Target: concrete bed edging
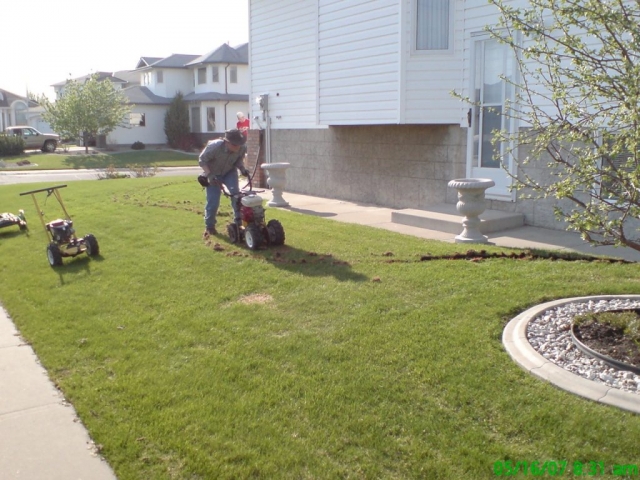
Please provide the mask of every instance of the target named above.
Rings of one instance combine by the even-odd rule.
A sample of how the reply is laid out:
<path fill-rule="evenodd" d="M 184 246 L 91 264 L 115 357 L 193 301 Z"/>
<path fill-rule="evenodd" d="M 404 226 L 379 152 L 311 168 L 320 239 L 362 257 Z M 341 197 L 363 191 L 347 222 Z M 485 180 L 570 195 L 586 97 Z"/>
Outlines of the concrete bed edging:
<path fill-rule="evenodd" d="M 640 395 L 627 392 L 583 378 L 568 371 L 548 360 L 537 352 L 527 340 L 527 326 L 530 321 L 545 311 L 570 303 L 605 300 L 620 299 L 640 300 L 640 295 L 602 295 L 594 296 L 568 298 L 542 303 L 527 310 L 512 319 L 503 330 L 502 342 L 507 352 L 516 363 L 525 370 L 543 380 L 547 381 L 561 389 L 582 397 L 601 403 L 617 407 L 640 415 Z"/>

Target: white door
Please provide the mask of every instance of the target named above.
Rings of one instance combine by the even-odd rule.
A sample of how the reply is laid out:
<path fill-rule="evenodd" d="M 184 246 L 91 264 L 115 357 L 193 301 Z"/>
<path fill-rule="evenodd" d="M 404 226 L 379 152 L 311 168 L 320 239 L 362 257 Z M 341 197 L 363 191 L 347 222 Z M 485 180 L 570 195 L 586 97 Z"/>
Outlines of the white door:
<path fill-rule="evenodd" d="M 472 111 L 468 142 L 467 175 L 473 178 L 489 178 L 495 182 L 495 186 L 486 191 L 487 198 L 506 200 L 514 200 L 514 194 L 509 188 L 512 183 L 510 174 L 514 174 L 515 168 L 509 146 L 503 143 L 492 144 L 494 130 L 515 131 L 516 121 L 505 114 L 505 101 L 514 102 L 514 86 L 500 76 L 513 79 L 515 64 L 512 52 L 508 46 L 500 44 L 497 40 L 481 37 L 472 40 L 472 98 L 475 102 Z"/>

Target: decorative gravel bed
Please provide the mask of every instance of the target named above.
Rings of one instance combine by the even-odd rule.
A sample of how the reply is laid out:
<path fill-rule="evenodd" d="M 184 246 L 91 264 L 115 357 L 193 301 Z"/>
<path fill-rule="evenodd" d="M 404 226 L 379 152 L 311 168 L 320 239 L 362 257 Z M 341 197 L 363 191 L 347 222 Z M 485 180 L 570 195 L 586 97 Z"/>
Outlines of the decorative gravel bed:
<path fill-rule="evenodd" d="M 617 370 L 596 359 L 583 354 L 572 342 L 570 330 L 572 321 L 575 316 L 586 313 L 640 308 L 640 301 L 624 299 L 612 299 L 570 303 L 546 311 L 529 322 L 527 329 L 527 340 L 536 351 L 549 361 L 570 372 L 592 381 L 625 391 L 640 395 L 640 376 L 633 373 Z"/>

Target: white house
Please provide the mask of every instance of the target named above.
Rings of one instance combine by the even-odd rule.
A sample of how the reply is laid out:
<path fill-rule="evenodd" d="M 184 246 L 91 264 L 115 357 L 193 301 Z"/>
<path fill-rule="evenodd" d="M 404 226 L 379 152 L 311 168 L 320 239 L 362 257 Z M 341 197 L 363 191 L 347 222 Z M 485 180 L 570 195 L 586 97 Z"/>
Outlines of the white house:
<path fill-rule="evenodd" d="M 520 199 L 509 188 L 513 179 L 493 158 L 494 148 L 490 141 L 492 129 L 506 126 L 517 130 L 517 123 L 507 125 L 497 112 L 514 95 L 499 75 L 515 75 L 516 66 L 508 49 L 489 38 L 483 27 L 496 21 L 498 11 L 488 3 L 453 0 L 250 0 L 250 71 L 252 99 L 263 95 L 263 107 L 252 102 L 253 126 L 261 126 L 268 136 L 270 161 L 292 163 L 287 173 L 287 188 L 295 192 L 360 201 L 395 208 L 425 209 L 441 203 L 456 204 L 456 192 L 446 186 L 450 180 L 463 177 L 493 178 L 496 185 L 486 192 L 492 209 L 523 213 L 528 224 L 563 229 L 553 216 L 551 204 Z M 477 109 L 450 95 L 453 90 L 481 102 Z M 515 165 L 509 165 L 510 172 L 515 174 Z"/>
<path fill-rule="evenodd" d="M 14 125 L 29 125 L 44 133 L 49 133 L 51 130 L 48 124 L 41 119 L 42 108 L 36 102 L 27 98 L 2 89 L 0 89 L 0 133 L 7 127 Z"/>
<path fill-rule="evenodd" d="M 108 142 L 114 144 L 131 144 L 137 140 L 147 144 L 166 144 L 166 136 L 164 132 L 164 117 L 169 105 L 178 92 L 182 93 L 185 101 L 189 104 L 191 131 L 201 143 L 222 135 L 226 129 L 236 127 L 236 113 L 240 111 L 247 112 L 249 107 L 248 52 L 248 43 L 234 47 L 224 44 L 205 55 L 195 55 L 175 54 L 165 58 L 142 57 L 134 70 L 129 73 L 139 75 L 139 84 L 125 88 L 123 92 L 127 96 L 132 107 L 129 126 L 116 128 L 108 137 Z"/>
<path fill-rule="evenodd" d="M 204 144 L 208 139 L 221 136 L 226 129 L 235 127 L 237 120 L 236 115 L 238 111 L 249 112 L 248 43 L 234 47 L 225 44 L 204 55 L 173 54 L 165 58 L 153 57 L 141 57 L 134 70 L 117 72 L 96 72 L 99 81 L 110 81 L 116 89 L 121 89 L 130 104 L 131 112 L 122 125 L 110 133 L 106 139 L 108 145 L 130 145 L 137 141 L 147 144 L 165 144 L 167 140 L 164 131 L 164 119 L 166 111 L 177 93 L 181 92 L 189 106 L 191 131 L 199 142 Z M 53 85 L 58 99 L 64 92 L 65 81 Z M 85 81 L 88 75 L 74 80 Z"/>

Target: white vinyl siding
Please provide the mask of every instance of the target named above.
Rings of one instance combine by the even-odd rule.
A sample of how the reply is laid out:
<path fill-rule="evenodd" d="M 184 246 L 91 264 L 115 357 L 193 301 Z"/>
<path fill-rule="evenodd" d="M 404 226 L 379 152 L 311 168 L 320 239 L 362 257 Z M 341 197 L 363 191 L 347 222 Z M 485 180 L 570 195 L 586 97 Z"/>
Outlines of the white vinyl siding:
<path fill-rule="evenodd" d="M 462 82 L 461 74 L 463 66 L 464 32 L 464 2 L 459 0 L 452 1 L 451 5 L 454 22 L 452 40 L 449 50 L 441 52 L 433 51 L 429 55 L 425 55 L 420 52 L 407 56 L 403 78 L 404 97 L 403 102 L 403 123 L 412 124 L 460 124 L 467 108 L 462 102 L 451 95 L 452 90 L 459 91 L 467 85 Z M 405 51 L 413 50 L 415 36 L 413 30 L 411 35 L 407 35 L 403 43 Z M 411 1 L 411 9 L 406 12 L 415 29 L 415 3 Z"/>
<path fill-rule="evenodd" d="M 316 65 L 317 11 L 316 0 L 250 0 L 250 30 L 251 100 L 264 93 L 269 94 L 269 107 L 272 120 L 272 128 L 317 128 L 317 78 Z M 252 117 L 260 114 L 257 104 L 251 101 Z"/>
<path fill-rule="evenodd" d="M 330 0 L 319 0 L 318 47 L 319 93 L 319 124 L 333 125 L 398 123 L 399 102 L 400 26 L 399 4 L 397 0 L 386 0 L 338 2 Z"/>

